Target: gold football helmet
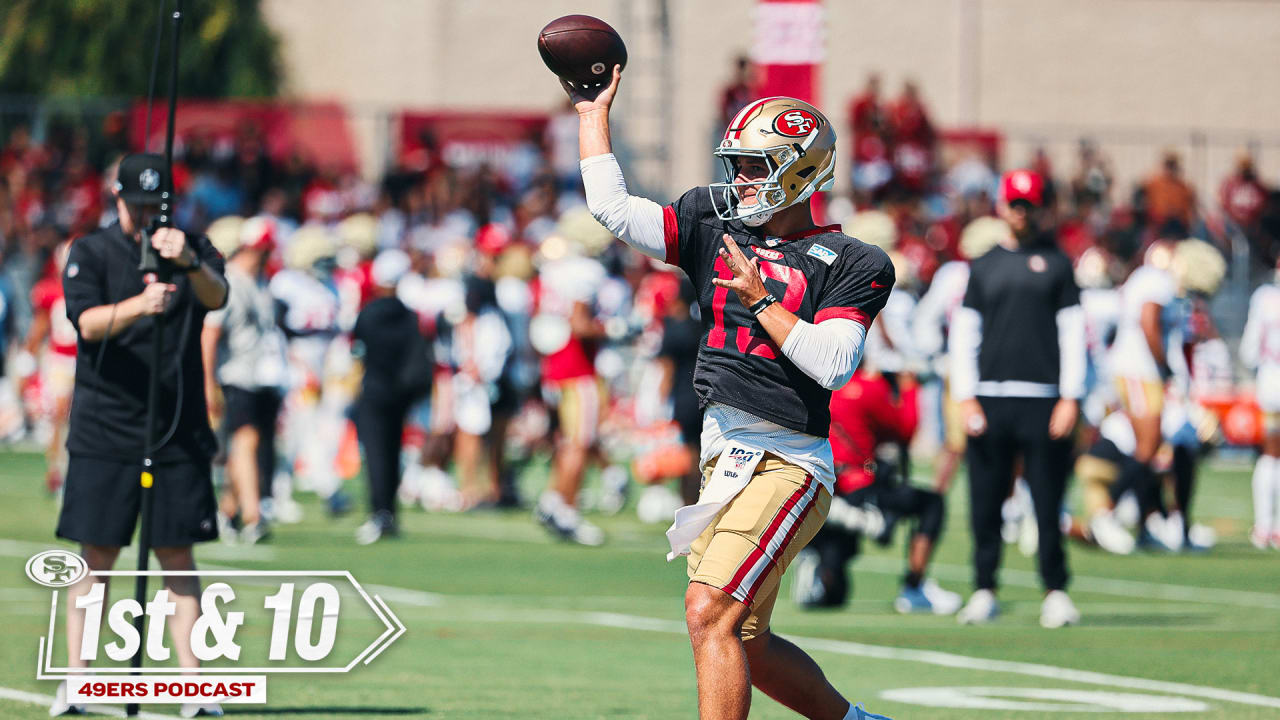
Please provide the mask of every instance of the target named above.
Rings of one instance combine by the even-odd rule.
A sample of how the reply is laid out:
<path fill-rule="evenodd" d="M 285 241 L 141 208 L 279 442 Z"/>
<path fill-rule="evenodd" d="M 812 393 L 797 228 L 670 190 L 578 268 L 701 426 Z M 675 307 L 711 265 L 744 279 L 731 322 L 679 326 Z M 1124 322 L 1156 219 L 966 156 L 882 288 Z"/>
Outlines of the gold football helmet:
<path fill-rule="evenodd" d="M 815 192 L 829 190 L 834 182 L 836 136 L 830 122 L 816 107 L 797 99 L 785 97 L 769 97 L 752 102 L 741 110 L 730 123 L 719 146 L 713 153 L 725 163 L 726 181 L 709 185 L 713 206 L 721 220 L 738 220 L 750 227 L 762 225 L 780 210 L 805 201 Z M 738 162 L 746 158 L 764 159 L 771 171 L 765 179 L 738 181 Z M 755 188 L 755 203 L 744 204 L 740 192 L 747 188 Z"/>

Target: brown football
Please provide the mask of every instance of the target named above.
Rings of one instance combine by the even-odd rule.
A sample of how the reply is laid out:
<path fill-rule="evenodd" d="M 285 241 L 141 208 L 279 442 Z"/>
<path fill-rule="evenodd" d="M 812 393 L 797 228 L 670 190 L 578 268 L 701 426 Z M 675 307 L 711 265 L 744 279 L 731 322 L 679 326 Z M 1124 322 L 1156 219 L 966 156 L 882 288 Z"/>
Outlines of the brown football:
<path fill-rule="evenodd" d="M 611 80 L 613 65 L 625 66 L 628 54 L 620 35 L 608 24 L 597 18 L 580 14 L 561 17 L 547 24 L 539 33 L 538 50 L 544 62 L 553 73 L 581 88 L 598 88 L 606 86 Z"/>

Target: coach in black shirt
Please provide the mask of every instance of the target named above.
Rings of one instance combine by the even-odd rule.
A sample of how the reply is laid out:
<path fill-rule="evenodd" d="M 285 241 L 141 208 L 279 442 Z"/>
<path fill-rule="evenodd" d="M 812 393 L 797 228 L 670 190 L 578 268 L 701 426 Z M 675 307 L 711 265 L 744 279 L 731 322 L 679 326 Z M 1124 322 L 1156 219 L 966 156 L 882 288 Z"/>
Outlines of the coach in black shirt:
<path fill-rule="evenodd" d="M 1013 231 L 1013 236 L 973 262 L 964 302 L 953 318 L 951 342 L 954 349 L 951 392 L 961 406 L 970 440 L 968 448 L 971 523 L 974 540 L 976 591 L 957 618 L 963 623 L 981 623 L 993 619 L 999 610 L 995 599 L 996 575 L 1002 548 L 1000 507 L 1010 492 L 1016 462 L 1020 457 L 1033 500 L 1039 536 L 1038 563 L 1046 594 L 1041 611 L 1041 625 L 1052 628 L 1077 622 L 1080 615 L 1064 591 L 1068 578 L 1059 519 L 1069 469 L 1070 435 L 1076 423 L 1085 374 L 1084 319 L 1070 261 L 1042 230 L 1043 179 L 1034 173 L 1018 169 L 1003 176 L 997 210 Z"/>
<path fill-rule="evenodd" d="M 78 333 L 76 377 L 68 438 L 69 464 L 57 536 L 79 542 L 91 570 L 111 569 L 122 546 L 130 543 L 140 508 L 142 459 L 147 454 L 144 434 L 149 375 L 161 373 L 156 422 L 164 441 L 153 453 L 154 510 L 150 542 L 164 570 L 194 569 L 192 543 L 217 538 L 210 460 L 217 444 L 208 425 L 199 337 L 205 314 L 224 305 L 227 293 L 223 259 L 206 238 L 189 236 L 174 228 L 160 228 L 148 237 L 158 254 L 176 268 L 168 284 L 139 273 L 142 231 L 158 213 L 167 183 L 164 159 L 157 154 L 129 155 L 120 161 L 115 191 L 119 222 L 73 242 L 63 276 L 67 314 Z M 197 578 L 165 578 L 177 611 L 171 628 L 179 662 L 186 668 L 197 665 L 189 645 L 189 630 L 197 615 Z M 83 621 L 73 602 L 89 585 L 75 586 L 68 595 L 68 636 L 72 666 L 80 665 L 78 648 Z M 155 317 L 163 313 L 166 325 L 160 368 L 150 367 Z"/>

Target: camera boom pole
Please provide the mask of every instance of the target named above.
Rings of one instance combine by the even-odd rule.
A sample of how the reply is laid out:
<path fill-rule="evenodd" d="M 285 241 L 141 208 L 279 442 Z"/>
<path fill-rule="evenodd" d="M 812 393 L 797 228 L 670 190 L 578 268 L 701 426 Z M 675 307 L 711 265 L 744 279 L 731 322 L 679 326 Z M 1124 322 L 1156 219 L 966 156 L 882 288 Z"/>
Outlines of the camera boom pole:
<path fill-rule="evenodd" d="M 159 448 L 155 447 L 157 437 L 156 408 L 160 387 L 165 315 L 163 311 L 153 317 L 151 361 L 145 424 L 145 445 L 140 478 L 141 492 L 140 525 L 137 561 L 138 574 L 135 581 L 135 599 L 141 607 L 145 607 L 147 592 L 151 529 L 154 500 L 155 467 L 152 456 Z M 159 223 L 161 227 L 172 227 L 175 193 L 173 182 L 173 148 L 175 125 L 180 30 L 182 17 L 182 0 L 176 0 L 172 21 L 170 70 L 168 88 L 168 111 L 164 152 L 166 171 Z M 161 260 L 152 247 L 149 235 L 144 230 L 142 238 L 140 270 L 146 275 L 154 275 L 157 282 L 168 282 L 170 273 L 168 263 Z M 139 642 L 131 661 L 132 668 L 141 669 L 143 656 L 143 643 Z M 144 612 L 134 617 L 134 625 L 141 639 L 146 618 Z M 138 714 L 139 704 L 131 703 L 126 706 L 126 714 L 132 718 Z M 148 126 L 143 132 L 151 133 Z"/>

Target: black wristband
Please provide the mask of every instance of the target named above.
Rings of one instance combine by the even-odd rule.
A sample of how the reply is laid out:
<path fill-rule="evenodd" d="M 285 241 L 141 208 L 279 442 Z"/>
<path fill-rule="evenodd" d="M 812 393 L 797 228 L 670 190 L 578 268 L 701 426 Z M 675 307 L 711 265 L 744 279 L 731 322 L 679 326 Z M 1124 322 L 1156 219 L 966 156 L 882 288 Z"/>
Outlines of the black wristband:
<path fill-rule="evenodd" d="M 771 305 L 777 302 L 776 298 L 770 294 L 766 294 L 764 297 L 752 305 L 749 309 L 753 316 L 757 316 Z"/>
<path fill-rule="evenodd" d="M 203 262 L 198 252 L 192 250 L 192 262 L 187 266 L 182 268 L 183 273 L 189 273 L 200 270 L 203 264 Z"/>

